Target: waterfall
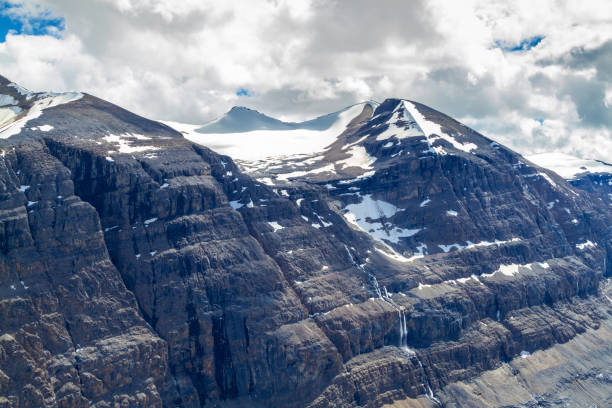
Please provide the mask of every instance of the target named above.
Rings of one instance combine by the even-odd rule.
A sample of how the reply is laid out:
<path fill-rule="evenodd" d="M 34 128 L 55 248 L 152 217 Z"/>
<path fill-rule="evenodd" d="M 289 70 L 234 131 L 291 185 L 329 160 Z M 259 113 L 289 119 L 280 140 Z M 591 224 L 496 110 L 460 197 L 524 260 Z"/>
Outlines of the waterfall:
<path fill-rule="evenodd" d="M 380 287 L 376 278 L 373 274 L 369 273 L 367 274 L 370 278 L 376 294 L 378 298 L 383 298 L 382 291 L 381 293 Z M 352 264 L 359 269 L 364 272 L 365 272 L 364 268 L 356 262 L 351 252 L 346 244 L 344 244 L 344 247 L 347 253 Z M 385 293 L 388 298 L 388 293 L 385 287 Z"/>
<path fill-rule="evenodd" d="M 403 313 L 402 311 L 398 311 L 399 322 L 399 326 L 400 334 L 399 343 L 398 347 L 402 347 L 404 345 L 404 341 L 405 335 L 403 321 L 402 319 Z"/>
<path fill-rule="evenodd" d="M 408 335 L 406 315 L 406 311 L 400 308 L 398 309 L 399 331 L 400 334 L 398 347 L 406 353 L 409 359 L 416 362 L 423 373 L 424 383 L 420 383 L 423 387 L 427 386 L 427 393 L 424 395 L 435 405 L 440 407 L 441 402 L 435 397 L 425 370 L 415 351 L 408 346 Z"/>
<path fill-rule="evenodd" d="M 429 384 L 427 386 L 428 390 L 428 394 L 426 394 L 427 398 L 431 401 L 437 405 L 441 405 L 440 400 L 435 397 L 431 388 Z"/>
<path fill-rule="evenodd" d="M 411 355 L 415 355 L 415 352 L 408 347 L 408 335 L 406 319 L 406 312 L 400 309 L 398 312 L 399 322 L 399 331 L 400 333 L 399 344 L 398 346 Z"/>
<path fill-rule="evenodd" d="M 404 326 L 404 347 L 408 348 L 408 326 L 406 326 L 406 312 L 403 312 L 402 315 L 402 326 Z"/>
<path fill-rule="evenodd" d="M 398 347 L 403 351 L 404 351 L 409 359 L 414 362 L 415 360 L 419 367 L 422 371 L 424 382 L 423 381 L 420 386 L 427 387 L 427 393 L 424 395 L 436 406 L 441 406 L 440 400 L 435 397 L 425 370 L 416 352 L 408 346 L 408 334 L 406 316 L 406 311 L 400 308 L 398 309 L 399 331 L 400 334 Z"/>
<path fill-rule="evenodd" d="M 344 247 L 349 257 L 352 264 L 356 266 L 358 266 L 355 261 L 349 249 L 345 243 L 344 246 Z"/>

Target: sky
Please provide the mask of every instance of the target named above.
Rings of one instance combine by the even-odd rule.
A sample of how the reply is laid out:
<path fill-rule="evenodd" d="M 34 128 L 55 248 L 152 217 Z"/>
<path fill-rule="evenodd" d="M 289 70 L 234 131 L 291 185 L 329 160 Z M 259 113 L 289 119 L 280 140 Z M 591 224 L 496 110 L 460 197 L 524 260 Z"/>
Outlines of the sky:
<path fill-rule="evenodd" d="M 506 1 L 484 0 L 232 0 L 12 0 L 0 2 L 0 74 L 32 90 L 84 91 L 110 101 L 149 118 L 199 124 L 218 117 L 235 105 L 243 105 L 284 120 L 300 120 L 335 111 L 357 102 L 395 97 L 417 101 L 448 114 L 482 133 L 525 154 L 555 151 L 612 162 L 612 9 L 609 0 L 522 0 Z"/>

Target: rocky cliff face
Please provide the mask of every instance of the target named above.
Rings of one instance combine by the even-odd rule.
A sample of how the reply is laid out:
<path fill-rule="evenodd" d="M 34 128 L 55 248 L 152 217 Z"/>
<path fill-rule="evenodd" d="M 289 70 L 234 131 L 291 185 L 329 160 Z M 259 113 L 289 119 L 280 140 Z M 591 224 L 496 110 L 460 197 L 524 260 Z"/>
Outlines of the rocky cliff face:
<path fill-rule="evenodd" d="M 96 209 L 77 195 L 71 173 L 48 149 L 43 139 L 26 135 L 22 138 L 2 140 L 0 164 L 1 205 L 0 306 L 0 405 L 21 407 L 110 405 L 117 404 L 161 407 L 169 373 L 167 345 L 142 318 L 138 304 L 110 259 Z"/>
<path fill-rule="evenodd" d="M 404 403 L 449 404 L 460 385 L 494 372 L 518 356 L 555 346 L 600 329 L 612 313 L 603 286 L 612 272 L 612 216 L 609 205 L 438 112 L 413 102 L 391 99 L 380 105 L 366 104 L 327 150 L 313 155 L 240 163 L 189 141 L 169 127 L 144 119 L 89 95 L 70 96 L 34 115 L 31 107 L 46 96 L 28 93 L 4 81 L 0 91 L 14 99 L 11 134 L 0 142 L 1 213 L 0 330 L 0 406 L 218 406 L 349 407 Z"/>
<path fill-rule="evenodd" d="M 588 191 L 600 201 L 607 204 L 608 206 L 612 206 L 612 173 L 605 173 L 586 173 L 568 181 L 574 186 L 582 190 Z"/>

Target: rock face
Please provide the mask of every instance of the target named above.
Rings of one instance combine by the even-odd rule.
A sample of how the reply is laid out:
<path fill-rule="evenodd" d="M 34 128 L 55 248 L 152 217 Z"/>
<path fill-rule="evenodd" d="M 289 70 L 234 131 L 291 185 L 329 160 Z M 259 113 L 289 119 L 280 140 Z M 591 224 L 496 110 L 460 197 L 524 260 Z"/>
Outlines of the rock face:
<path fill-rule="evenodd" d="M 569 181 L 569 183 L 578 188 L 592 193 L 599 200 L 607 204 L 609 207 L 612 206 L 612 173 L 606 173 L 602 172 L 600 173 L 585 173 L 580 175 Z"/>
<path fill-rule="evenodd" d="M 597 329 L 590 329 L 574 337 L 570 341 L 531 353 L 523 351 L 515 358 L 503 363 L 496 369 L 484 372 L 469 381 L 461 381 L 444 386 L 437 394 L 438 402 L 447 407 L 487 407 L 510 406 L 522 407 L 545 406 L 556 407 L 579 406 L 612 406 L 612 374 L 610 370 L 612 354 L 610 338 L 611 334 L 610 319 L 605 319 Z M 398 399 L 384 407 L 432 407 L 437 405 L 435 400 L 426 397 Z M 602 292 L 608 297 L 611 289 L 609 283 L 602 286 Z"/>
<path fill-rule="evenodd" d="M 590 160 L 580 159 L 569 155 L 558 153 L 542 153 L 544 154 L 533 155 L 528 157 L 529 160 L 543 167 L 552 169 L 564 178 L 571 184 L 579 189 L 588 191 L 594 194 L 598 200 L 605 202 L 609 205 L 612 204 L 612 164 L 599 160 Z"/>
<path fill-rule="evenodd" d="M 11 407 L 74 406 L 109 406 L 120 404 L 147 406 L 162 406 L 169 373 L 167 344 L 145 323 L 133 294 L 127 290 L 120 275 L 110 259 L 96 209 L 77 195 L 70 171 L 51 153 L 41 139 L 32 138 L 28 140 L 2 140 L 0 171 L 1 234 L 0 277 L 0 405 Z"/>
<path fill-rule="evenodd" d="M 417 103 L 395 99 L 366 105 L 327 149 L 312 155 L 240 163 L 189 141 L 178 132 L 89 95 L 55 95 L 49 108 L 37 103 L 50 95 L 29 93 L 3 80 L 0 91 L 13 114 L 1 132 L 0 195 L 0 407 L 42 406 L 200 406 L 357 407 L 420 401 L 424 404 L 450 403 L 459 387 L 502 368 L 522 353 L 550 348 L 608 326 L 611 310 L 603 285 L 612 272 L 612 214 L 607 203 L 442 114 Z M 554 399 L 552 391 L 537 401 Z M 610 342 L 608 329 L 599 335 Z"/>

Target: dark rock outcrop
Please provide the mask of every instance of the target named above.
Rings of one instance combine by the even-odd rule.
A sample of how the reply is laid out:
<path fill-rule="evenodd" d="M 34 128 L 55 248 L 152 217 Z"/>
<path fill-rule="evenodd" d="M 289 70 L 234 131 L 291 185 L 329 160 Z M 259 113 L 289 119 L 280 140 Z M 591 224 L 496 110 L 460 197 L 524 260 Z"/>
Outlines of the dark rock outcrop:
<path fill-rule="evenodd" d="M 16 135 L 0 140 L 0 226 L 0 405 L 9 406 L 284 406 L 379 406 L 427 394 L 434 403 L 438 390 L 480 375 L 520 355 L 564 343 L 585 332 L 596 330 L 610 315 L 610 304 L 602 301 L 601 284 L 612 270 L 612 215 L 607 204 L 446 116 L 421 105 L 390 99 L 373 110 L 370 104 L 316 161 L 286 160 L 281 166 L 252 168 L 185 140 L 178 132 L 88 95 L 79 98 L 44 110 Z M 428 135 L 414 117 L 418 114 L 439 126 L 446 137 Z M 363 167 L 348 159 L 359 147 L 372 160 Z M 21 98 L 24 111 L 31 105 L 6 83 L 1 92 Z M 331 164 L 329 172 L 310 171 Z M 257 180 L 272 179 L 271 186 Z"/>

